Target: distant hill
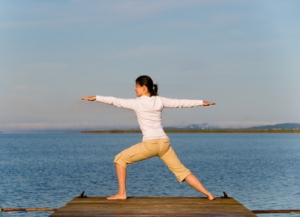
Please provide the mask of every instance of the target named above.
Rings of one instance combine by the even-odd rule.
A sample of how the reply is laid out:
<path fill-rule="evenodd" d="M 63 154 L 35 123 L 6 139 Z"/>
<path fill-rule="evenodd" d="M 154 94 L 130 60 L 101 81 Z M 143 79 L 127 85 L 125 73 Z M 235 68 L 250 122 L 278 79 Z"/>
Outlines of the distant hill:
<path fill-rule="evenodd" d="M 256 126 L 248 128 L 244 128 L 247 129 L 253 129 L 258 130 L 263 129 L 261 130 L 266 129 L 274 129 L 289 130 L 300 129 L 300 123 L 282 123 L 280 124 L 270 125 Z"/>
<path fill-rule="evenodd" d="M 221 128 L 217 126 L 213 126 L 206 123 L 202 123 L 204 124 L 193 124 L 181 127 L 175 127 L 171 126 L 167 127 L 164 127 L 164 129 L 191 129 L 189 130 L 195 129 L 199 130 L 200 129 L 221 129 Z"/>
<path fill-rule="evenodd" d="M 290 130 L 299 129 L 300 131 L 300 123 L 283 123 L 272 125 L 268 125 L 256 126 L 244 128 L 237 128 L 235 127 L 225 128 L 217 126 L 213 126 L 206 123 L 202 124 L 193 124 L 181 127 L 175 127 L 171 126 L 169 127 L 165 127 L 165 129 L 172 129 L 170 130 L 177 129 L 185 129 L 194 130 L 192 129 L 199 130 L 209 130 L 228 129 L 237 129 L 254 130 L 258 130 L 275 129 L 280 130 L 278 129 L 285 130 Z"/>
<path fill-rule="evenodd" d="M 264 132 L 268 131 L 273 132 L 278 132 L 280 131 L 285 132 L 289 131 L 294 132 L 300 132 L 300 123 L 283 123 L 272 125 L 267 125 L 248 127 L 249 128 L 241 127 L 230 127 L 226 128 L 214 125 L 211 125 L 207 123 L 201 124 L 193 124 L 185 126 L 168 126 L 163 128 L 169 132 L 226 132 L 247 132 L 260 131 Z M 140 132 L 139 127 L 125 127 L 121 129 L 107 128 L 103 128 L 97 129 L 76 129 L 54 130 L 47 130 L 25 131 L 20 131 L 17 133 L 37 133 L 42 134 L 46 133 L 47 134 L 51 133 L 55 134 L 60 133 L 78 133 L 87 132 L 85 133 L 92 132 L 97 133 L 99 130 L 99 133 L 114 132 L 126 133 L 127 131 L 132 133 L 135 132 Z M 5 133 L 0 131 L 0 135 L 1 134 Z"/>

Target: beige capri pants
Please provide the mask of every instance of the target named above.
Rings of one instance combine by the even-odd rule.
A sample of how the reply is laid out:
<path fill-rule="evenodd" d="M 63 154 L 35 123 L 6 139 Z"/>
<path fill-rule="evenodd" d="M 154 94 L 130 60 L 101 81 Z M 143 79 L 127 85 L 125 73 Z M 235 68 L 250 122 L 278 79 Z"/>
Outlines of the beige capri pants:
<path fill-rule="evenodd" d="M 172 147 L 170 145 L 170 140 L 167 138 L 164 139 L 146 140 L 132 146 L 128 148 L 117 154 L 114 160 L 114 163 L 119 165 L 125 168 L 130 164 L 150 158 L 156 156 L 160 158 L 174 174 L 179 182 L 183 182 L 188 175 L 191 174 L 190 170 L 188 169 L 181 163 Z"/>

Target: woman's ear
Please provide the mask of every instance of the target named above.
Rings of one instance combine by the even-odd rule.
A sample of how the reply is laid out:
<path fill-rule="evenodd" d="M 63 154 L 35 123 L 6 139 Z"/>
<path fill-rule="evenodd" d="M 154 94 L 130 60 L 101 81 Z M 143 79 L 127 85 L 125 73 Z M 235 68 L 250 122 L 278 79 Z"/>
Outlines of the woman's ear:
<path fill-rule="evenodd" d="M 143 91 L 146 92 L 148 91 L 146 90 L 148 90 L 146 85 L 141 86 L 143 87 Z"/>

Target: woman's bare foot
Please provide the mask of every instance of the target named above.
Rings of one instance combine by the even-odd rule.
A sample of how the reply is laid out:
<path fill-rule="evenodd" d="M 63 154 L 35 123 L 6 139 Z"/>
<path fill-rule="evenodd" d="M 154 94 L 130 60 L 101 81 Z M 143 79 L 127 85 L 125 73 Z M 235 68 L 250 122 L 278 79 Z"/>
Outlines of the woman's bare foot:
<path fill-rule="evenodd" d="M 191 173 L 191 174 L 188 175 L 185 179 L 185 180 L 189 185 L 197 190 L 208 197 L 209 200 L 213 200 L 215 199 L 213 195 L 204 187 L 200 181 L 195 175 Z"/>
<path fill-rule="evenodd" d="M 209 193 L 207 196 L 208 199 L 210 200 L 214 200 L 215 199 L 213 195 Z"/>
<path fill-rule="evenodd" d="M 109 197 L 107 197 L 107 200 L 126 200 L 127 199 L 127 195 L 125 194 L 116 194 L 114 195 L 113 195 Z"/>

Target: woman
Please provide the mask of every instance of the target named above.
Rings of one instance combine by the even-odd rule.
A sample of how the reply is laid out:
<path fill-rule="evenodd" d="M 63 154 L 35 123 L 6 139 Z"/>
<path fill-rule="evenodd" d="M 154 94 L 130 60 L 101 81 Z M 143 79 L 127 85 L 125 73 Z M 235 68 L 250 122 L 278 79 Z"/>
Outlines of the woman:
<path fill-rule="evenodd" d="M 97 101 L 115 106 L 135 110 L 137 117 L 143 136 L 142 142 L 132 146 L 129 148 L 124 150 L 117 155 L 114 160 L 118 182 L 118 193 L 107 198 L 110 200 L 127 199 L 126 190 L 126 169 L 127 165 L 156 156 L 158 156 L 168 167 L 175 175 L 179 182 L 186 181 L 191 186 L 208 197 L 209 200 L 213 200 L 214 196 L 206 189 L 194 174 L 193 174 L 181 163 L 173 149 L 170 145 L 169 139 L 163 129 L 161 121 L 163 108 L 186 108 L 200 106 L 206 106 L 215 105 L 215 103 L 201 100 L 181 100 L 158 97 L 158 87 L 149 76 L 144 75 L 137 78 L 135 90 L 137 98 L 135 99 L 122 99 L 113 97 L 95 96 L 84 97 L 82 100 L 93 101 Z"/>

